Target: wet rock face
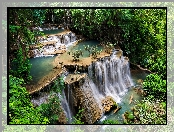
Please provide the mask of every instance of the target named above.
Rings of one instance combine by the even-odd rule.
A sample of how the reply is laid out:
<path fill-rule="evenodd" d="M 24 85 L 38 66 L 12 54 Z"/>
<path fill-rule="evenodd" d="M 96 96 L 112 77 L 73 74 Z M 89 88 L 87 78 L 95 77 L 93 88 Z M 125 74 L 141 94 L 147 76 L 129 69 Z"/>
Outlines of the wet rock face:
<path fill-rule="evenodd" d="M 70 102 L 72 103 L 73 102 L 73 108 L 84 109 L 82 116 L 84 120 L 87 124 L 92 124 L 98 119 L 102 116 L 103 111 L 102 108 L 100 108 L 99 104 L 94 97 L 94 95 L 91 88 L 87 86 L 88 80 L 86 74 L 79 74 L 75 75 L 75 74 L 70 77 L 67 77 L 66 81 L 65 79 L 65 83 L 67 83 L 72 90 L 72 95 L 71 95 L 73 99 L 74 100 Z M 78 111 L 74 112 L 77 113 Z M 71 79 L 74 78 L 76 79 Z"/>
<path fill-rule="evenodd" d="M 99 105 L 94 98 L 94 97 L 91 90 L 89 89 L 90 90 L 85 90 L 84 92 L 84 90 L 80 88 L 76 88 L 75 90 L 75 94 L 76 93 L 74 97 L 75 97 L 76 103 L 75 105 L 81 108 L 82 109 L 84 109 L 83 115 L 84 119 L 84 121 L 88 123 L 89 124 L 93 124 L 96 120 L 100 118 L 103 112 L 102 109 L 100 109 Z"/>
<path fill-rule="evenodd" d="M 111 96 L 107 96 L 104 98 L 102 98 L 99 100 L 96 99 L 96 96 L 93 91 L 89 84 L 90 83 L 89 80 L 88 76 L 85 74 L 69 74 L 65 80 L 65 84 L 69 86 L 65 87 L 71 89 L 72 93 L 69 98 L 73 99 L 70 101 L 69 101 L 71 108 L 73 105 L 73 109 L 70 111 L 73 111 L 74 115 L 78 113 L 77 108 L 80 109 L 84 109 L 83 114 L 82 112 L 83 121 L 88 124 L 92 124 L 101 118 L 102 114 L 108 112 L 112 109 L 117 108 L 117 105 L 113 98 Z M 67 94 L 66 96 L 68 96 Z M 75 109 L 77 110 L 74 110 Z"/>

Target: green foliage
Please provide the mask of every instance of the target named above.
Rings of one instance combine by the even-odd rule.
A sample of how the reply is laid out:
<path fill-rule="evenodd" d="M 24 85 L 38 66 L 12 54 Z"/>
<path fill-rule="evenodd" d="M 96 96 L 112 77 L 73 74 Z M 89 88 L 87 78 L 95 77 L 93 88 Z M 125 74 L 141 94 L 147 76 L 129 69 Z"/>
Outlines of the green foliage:
<path fill-rule="evenodd" d="M 118 124 L 120 123 L 116 120 L 105 120 L 101 123 L 104 124 Z"/>
<path fill-rule="evenodd" d="M 54 81 L 53 87 L 52 85 L 51 90 L 57 93 L 62 93 L 62 90 L 65 88 L 64 83 L 63 76 L 62 76 L 58 78 Z"/>
<path fill-rule="evenodd" d="M 126 120 L 124 120 L 124 123 L 127 124 L 133 124 L 134 122 L 134 118 L 135 120 L 134 114 L 132 112 L 126 111 L 124 114 Z"/>
<path fill-rule="evenodd" d="M 17 33 L 17 32 L 20 28 L 22 26 L 9 25 L 9 30 L 13 33 Z"/>
<path fill-rule="evenodd" d="M 107 42 L 107 44 L 105 45 L 103 45 L 105 50 L 105 52 L 110 54 L 111 50 L 113 49 L 116 44 L 114 44 Z"/>
<path fill-rule="evenodd" d="M 113 107 L 115 107 L 115 108 L 119 106 L 117 104 L 114 100 L 113 103 Z"/>
<path fill-rule="evenodd" d="M 162 80 L 162 79 L 159 75 L 155 74 L 151 74 L 147 76 L 143 83 L 143 88 L 147 93 L 149 96 L 154 96 L 152 97 L 162 100 L 164 100 L 165 102 L 166 98 L 166 86 L 167 88 L 166 84 L 166 80 Z"/>
<path fill-rule="evenodd" d="M 95 46 L 89 47 L 89 45 L 85 46 L 84 44 L 84 49 L 89 52 L 89 57 L 90 55 L 95 59 L 96 59 L 98 54 L 99 54 L 103 51 L 101 49 L 99 52 L 98 46 Z"/>
<path fill-rule="evenodd" d="M 82 49 L 78 50 L 74 51 L 76 52 L 72 52 L 73 61 L 79 61 L 79 57 L 82 56 L 83 56 L 83 54 L 81 50 Z M 70 56 L 70 51 L 69 54 Z"/>
<path fill-rule="evenodd" d="M 147 98 L 142 101 L 137 103 L 134 108 L 134 114 L 138 120 L 138 122 L 136 123 L 143 124 L 166 124 L 166 102 L 161 102 L 160 104 L 159 100 L 153 101 L 151 99 Z"/>
<path fill-rule="evenodd" d="M 41 114 L 36 108 L 35 110 L 29 98 L 29 96 L 28 92 L 27 92 L 25 87 L 23 87 L 24 83 L 24 80 L 22 79 L 16 78 L 18 77 L 14 77 L 11 75 L 9 75 L 9 124 L 46 124 L 49 122 L 48 119 L 41 115 Z"/>
<path fill-rule="evenodd" d="M 90 55 L 91 49 L 88 44 L 86 47 L 84 44 L 84 49 L 89 52 L 89 57 Z"/>
<path fill-rule="evenodd" d="M 47 102 L 48 103 L 44 103 L 39 106 L 38 109 L 42 115 L 48 118 L 50 122 L 48 123 L 53 124 L 59 123 L 58 122 L 59 116 L 62 111 L 63 113 L 61 106 L 61 102 L 59 98 L 56 93 L 60 93 L 60 95 L 65 87 L 64 84 L 63 76 L 62 76 L 58 78 L 54 81 L 54 82 L 52 87 L 51 88 L 50 96 Z"/>
<path fill-rule="evenodd" d="M 45 18 L 44 10 L 40 9 L 16 9 L 10 8 L 12 9 L 9 9 L 9 33 L 9 51 L 10 55 L 9 62 L 9 67 L 13 69 L 14 67 L 14 70 L 10 71 L 12 75 L 21 78 L 23 78 L 25 82 L 29 82 L 27 81 L 31 80 L 31 76 L 29 75 L 31 66 L 29 63 L 28 57 L 29 45 L 30 45 L 36 42 L 38 40 L 34 37 L 36 33 L 30 30 L 32 27 L 36 26 L 40 26 L 43 21 Z"/>
<path fill-rule="evenodd" d="M 103 51 L 101 49 L 99 52 L 98 46 L 92 46 L 91 49 L 91 54 L 94 59 L 96 59 L 98 54 L 99 54 Z"/>
<path fill-rule="evenodd" d="M 131 62 L 140 64 L 141 66 L 149 68 L 152 71 L 162 75 L 165 80 L 166 76 L 166 9 L 84 9 L 70 9 L 72 16 L 72 22 L 71 29 L 91 39 L 96 39 L 103 42 L 109 42 L 118 44 L 122 49 L 129 57 Z M 106 52 L 110 52 L 110 45 L 106 44 L 105 47 Z"/>
<path fill-rule="evenodd" d="M 54 12 L 58 18 L 59 17 L 61 20 L 62 18 L 62 17 L 64 14 L 64 9 L 54 9 Z"/>
<path fill-rule="evenodd" d="M 49 99 L 47 103 L 40 104 L 42 105 L 38 107 L 38 109 L 42 115 L 48 118 L 50 122 L 50 124 L 56 124 L 58 121 L 59 116 L 62 111 L 61 106 L 60 108 L 61 103 L 58 97 L 54 94 L 52 94 Z"/>
<path fill-rule="evenodd" d="M 82 114 L 84 110 L 85 109 L 80 109 L 82 110 L 79 110 L 77 114 L 73 117 L 73 122 L 70 124 L 84 124 L 83 120 L 82 122 L 82 117 L 83 115 Z"/>
<path fill-rule="evenodd" d="M 36 19 L 38 23 L 36 23 L 34 24 L 41 25 L 43 22 L 44 24 L 44 21 L 46 17 L 45 15 L 46 11 L 47 10 L 41 9 L 34 9 L 33 12 L 33 18 L 35 21 Z"/>
<path fill-rule="evenodd" d="M 165 77 L 166 75 L 166 64 L 165 66 L 166 60 L 166 10 L 164 9 L 123 9 L 125 10 L 120 10 L 121 14 L 119 16 L 119 26 L 121 27 L 122 31 L 122 36 L 124 40 L 124 44 L 122 45 L 121 46 L 124 51 L 127 52 L 128 56 L 132 62 L 141 64 L 142 66 L 150 68 L 150 70 L 157 72 Z"/>
<path fill-rule="evenodd" d="M 81 33 L 79 33 L 91 39 L 97 39 L 97 40 L 102 40 L 104 38 L 106 39 L 106 43 L 108 40 L 107 39 L 109 39 L 109 37 L 106 36 L 107 34 L 104 33 L 107 32 L 107 31 L 112 32 L 113 31 L 113 29 L 115 30 L 113 27 L 116 27 L 117 25 L 116 17 L 117 17 L 117 10 L 114 9 L 70 9 L 70 11 L 72 15 L 72 21 L 73 22 L 71 26 L 71 28 L 72 30 L 75 30 Z M 112 36 L 113 34 L 111 35 L 113 39 L 114 36 Z M 108 29 L 111 29 L 112 31 L 110 31 Z M 105 38 L 105 35 L 107 38 Z"/>
<path fill-rule="evenodd" d="M 14 76 L 19 78 L 23 78 L 25 82 L 29 81 L 33 78 L 29 75 L 30 73 L 31 64 L 30 64 L 28 59 L 24 59 L 24 57 L 22 53 L 22 48 L 20 48 L 17 52 L 16 58 L 13 60 L 13 67 L 14 69 L 9 72 Z"/>

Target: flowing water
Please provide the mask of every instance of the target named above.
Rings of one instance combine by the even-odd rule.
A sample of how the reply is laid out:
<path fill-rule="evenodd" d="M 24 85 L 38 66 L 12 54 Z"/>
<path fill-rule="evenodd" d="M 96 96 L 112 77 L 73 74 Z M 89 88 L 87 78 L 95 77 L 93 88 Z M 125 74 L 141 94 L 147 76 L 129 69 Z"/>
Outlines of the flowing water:
<path fill-rule="evenodd" d="M 32 65 L 30 72 L 31 77 L 32 75 L 33 81 L 32 80 L 31 84 L 37 84 L 39 80 L 51 72 L 53 68 L 53 62 L 56 56 L 51 57 L 49 56 L 45 57 L 42 57 L 30 58 L 30 62 Z M 72 95 L 71 90 L 72 89 L 68 88 L 68 93 L 66 98 L 65 91 L 63 91 L 63 95 L 61 97 L 61 103 L 67 117 L 67 118 L 71 119 L 69 121 L 69 123 L 71 122 L 72 114 L 71 109 L 73 109 L 74 108 L 70 108 L 70 103 L 71 99 L 70 95 Z M 45 93 L 41 93 L 40 97 L 35 97 L 31 100 L 32 102 L 33 103 L 38 106 L 43 103 L 47 101 L 49 97 L 49 92 L 43 92 Z M 71 51 L 72 49 L 73 51 L 81 48 L 83 49 L 83 47 L 86 43 L 87 44 L 91 46 L 99 44 L 99 42 L 94 40 L 92 40 L 90 41 L 80 42 L 79 44 L 73 47 L 71 47 Z M 83 57 L 88 57 L 87 53 L 86 51 Z M 90 83 L 90 85 L 95 85 L 91 83 Z M 92 86 L 91 86 L 92 88 L 94 87 Z M 70 48 L 69 46 L 68 48 Z"/>
<path fill-rule="evenodd" d="M 129 66 L 129 62 L 121 55 L 121 59 L 120 60 L 120 56 L 117 56 L 117 52 L 122 52 L 120 51 L 114 51 L 112 55 L 109 57 L 105 57 L 104 59 L 91 64 L 88 69 L 89 73 L 88 73 L 90 77 L 95 83 L 98 88 L 98 91 L 104 96 L 110 96 L 118 103 L 119 103 L 121 99 L 119 96 L 124 94 L 127 90 L 127 88 L 132 86 L 134 85 L 131 79 Z"/>
<path fill-rule="evenodd" d="M 76 42 L 76 38 L 75 34 L 70 31 L 62 32 L 65 30 L 56 29 L 58 30 L 45 30 L 41 32 L 46 32 L 46 33 L 48 32 L 47 37 L 40 37 L 40 38 L 39 42 L 44 45 L 41 46 L 43 47 L 40 47 L 32 50 L 31 49 L 29 53 L 30 55 L 31 56 L 35 58 L 38 57 L 50 56 L 54 56 L 55 54 L 64 53 L 68 47 L 74 45 L 72 44 Z M 63 32 L 62 34 L 57 34 L 55 33 L 60 33 Z M 52 35 L 48 35 L 49 33 Z M 35 46 L 34 44 L 33 46 Z"/>
<path fill-rule="evenodd" d="M 137 94 L 133 89 L 134 88 L 130 88 L 121 98 L 121 102 L 117 104 L 122 107 L 117 113 L 115 113 L 112 111 L 111 111 L 108 113 L 104 115 L 103 116 L 99 121 L 95 122 L 95 124 L 103 124 L 101 123 L 105 120 L 117 120 L 118 122 L 118 123 L 122 124 L 123 122 L 122 114 L 123 114 L 127 111 L 131 111 L 131 106 L 132 108 L 135 104 L 133 103 L 129 104 L 130 96 L 133 95 L 133 99 L 134 101 L 138 100 L 139 101 L 143 99 L 143 97 Z M 141 79 L 144 80 L 149 73 L 147 73 L 141 70 L 133 70 L 131 71 L 131 75 L 134 85 L 134 86 L 139 85 L 137 82 L 137 80 Z"/>
<path fill-rule="evenodd" d="M 80 88 L 84 92 L 82 93 L 86 101 L 82 104 L 87 108 L 88 113 L 87 115 L 88 123 L 92 123 L 92 119 L 91 114 L 92 116 L 93 110 L 89 106 L 91 100 L 96 108 L 102 109 L 101 100 L 107 96 L 111 96 L 122 108 L 118 112 L 114 114 L 113 111 L 103 115 L 101 119 L 94 124 L 101 124 L 102 121 L 106 119 L 115 119 L 122 123 L 122 119 L 121 115 L 126 111 L 129 111 L 133 104 L 129 104 L 129 98 L 133 93 L 134 100 L 139 100 L 142 98 L 133 91 L 131 87 L 137 84 L 136 83 L 137 79 L 145 79 L 146 73 L 140 72 L 130 72 L 129 62 L 123 55 L 122 50 L 114 50 L 112 55 L 101 59 L 97 61 L 92 63 L 88 68 L 88 76 L 84 83 Z M 31 58 L 30 63 L 32 64 L 31 73 L 33 80 L 33 84 L 38 82 L 41 78 L 48 74 L 53 68 L 52 62 L 54 61 L 55 57 L 49 57 Z M 64 90 L 61 99 L 62 106 L 64 110 L 66 115 L 70 119 L 73 115 L 72 110 L 71 99 L 72 91 L 69 86 L 66 94 Z M 90 40 L 92 41 L 85 41 L 80 43 L 74 47 L 68 46 L 70 51 L 81 50 L 79 49 L 84 49 L 84 45 L 88 45 L 91 47 L 99 44 L 99 41 Z M 39 98 L 33 98 L 32 100 L 35 104 L 39 105 L 45 101 L 49 96 L 48 94 L 42 93 Z M 65 39 L 63 43 L 66 45 L 71 45 L 70 43 L 75 40 L 75 36 L 71 34 L 69 35 L 65 35 Z M 89 57 L 89 52 L 84 50 L 83 57 Z M 87 96 L 89 92 L 92 97 L 90 101 Z M 98 46 L 100 51 L 103 47 Z M 60 41 L 56 42 L 60 44 Z M 71 121 L 69 119 L 69 124 Z"/>

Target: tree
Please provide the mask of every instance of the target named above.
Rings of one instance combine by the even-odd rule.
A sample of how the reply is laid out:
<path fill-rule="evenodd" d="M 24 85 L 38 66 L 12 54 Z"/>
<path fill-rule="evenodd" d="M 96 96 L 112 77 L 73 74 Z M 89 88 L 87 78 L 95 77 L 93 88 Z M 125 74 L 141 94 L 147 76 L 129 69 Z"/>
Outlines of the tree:
<path fill-rule="evenodd" d="M 11 70 L 12 63 L 10 63 L 16 61 L 14 62 L 19 63 L 16 66 L 16 71 L 10 73 L 16 76 L 21 77 L 26 81 L 30 80 L 27 77 L 29 76 L 30 64 L 29 66 L 28 55 L 29 45 L 30 45 L 36 42 L 35 34 L 37 34 L 35 32 L 30 29 L 34 26 L 40 26 L 42 23 L 45 17 L 44 14 L 44 10 L 38 9 L 24 9 L 14 8 L 10 8 L 8 9 L 9 15 L 9 26 L 9 41 L 8 46 L 9 44 L 9 49 L 8 49 L 10 54 L 9 61 L 9 67 Z M 27 74 L 24 76 L 20 74 L 22 74 Z"/>

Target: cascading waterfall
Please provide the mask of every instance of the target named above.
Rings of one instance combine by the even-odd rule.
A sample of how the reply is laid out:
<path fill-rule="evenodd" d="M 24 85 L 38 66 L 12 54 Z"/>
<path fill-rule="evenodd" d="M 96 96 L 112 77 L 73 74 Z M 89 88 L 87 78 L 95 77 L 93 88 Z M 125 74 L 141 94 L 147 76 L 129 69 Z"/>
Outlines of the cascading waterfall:
<path fill-rule="evenodd" d="M 116 50 L 111 54 L 112 55 L 107 57 L 101 58 L 97 61 L 92 63 L 88 68 L 88 74 L 84 79 L 83 83 L 77 84 L 76 85 L 74 89 L 75 89 L 74 93 L 80 95 L 77 95 L 76 100 L 82 100 L 80 101 L 84 103 L 77 104 L 82 106 L 81 107 L 85 109 L 85 114 L 86 122 L 88 122 L 88 124 L 93 124 L 96 120 L 94 119 L 98 119 L 102 117 L 103 113 L 102 100 L 106 98 L 105 97 L 109 96 L 113 98 L 115 102 L 120 103 L 121 101 L 121 96 L 126 92 L 129 87 L 133 86 L 133 83 L 131 79 L 129 66 L 129 62 L 127 58 L 122 56 L 122 51 L 120 50 Z M 71 83 L 67 86 L 68 88 L 67 95 L 69 101 L 69 99 L 72 94 L 70 94 L 70 88 L 72 91 L 73 87 Z M 72 100 L 69 102 L 68 100 L 68 106 L 72 106 Z M 74 108 L 71 108 L 69 112 L 73 109 Z M 71 97 L 71 99 L 74 99 L 74 98 Z"/>
<path fill-rule="evenodd" d="M 133 83 L 131 79 L 130 74 L 129 63 L 127 59 L 122 56 L 122 51 L 120 50 L 115 50 L 110 57 L 101 58 L 101 59 L 91 64 L 88 69 L 88 74 L 91 79 L 92 80 L 93 80 L 96 85 L 98 90 L 101 95 L 105 96 L 109 96 L 113 97 L 116 102 L 118 103 L 122 100 L 121 99 L 119 95 L 123 95 L 127 90 L 127 88 L 133 86 Z M 121 52 L 121 55 L 117 55 L 118 52 Z M 97 94 L 96 96 L 98 96 Z"/>
<path fill-rule="evenodd" d="M 48 45 L 43 45 L 45 46 L 38 48 L 40 49 L 34 49 L 33 51 L 34 55 L 34 59 L 36 57 L 50 56 L 54 56 L 55 52 L 59 50 L 63 50 L 59 47 L 64 46 L 67 48 L 73 44 L 76 40 L 76 37 L 74 33 L 70 32 L 67 33 L 60 36 L 52 35 L 49 36 L 45 39 L 43 38 L 38 41 L 41 43 L 45 43 L 50 42 L 48 43 L 52 42 L 52 44 Z"/>
<path fill-rule="evenodd" d="M 70 120 L 67 122 L 71 124 L 72 118 L 77 111 L 75 111 L 75 104 L 79 107 L 78 105 L 82 105 L 80 107 L 85 109 L 85 113 L 86 113 L 85 117 L 88 124 L 92 124 L 98 119 L 102 117 L 104 110 L 103 111 L 102 100 L 106 98 L 105 97 L 109 96 L 113 98 L 115 102 L 120 103 L 121 101 L 122 95 L 126 92 L 128 88 L 134 85 L 131 79 L 130 71 L 129 66 L 129 62 L 127 58 L 123 56 L 122 51 L 120 50 L 114 50 L 111 55 L 103 58 L 101 58 L 96 61 L 91 63 L 91 64 L 88 68 L 88 74 L 84 79 L 83 83 L 78 84 L 75 88 L 72 84 L 68 84 L 66 88 L 62 91 L 62 95 L 56 95 L 60 98 L 61 102 L 62 109 L 64 110 L 66 117 Z M 48 56 L 52 55 L 53 52 L 57 50 L 61 50 L 60 46 L 64 45 L 66 48 L 74 42 L 76 41 L 76 37 L 74 33 L 70 32 L 69 33 L 61 35 L 62 36 L 55 36 L 57 35 L 49 36 L 46 40 L 44 39 L 40 40 L 41 43 L 48 42 L 54 42 L 54 43 L 50 45 L 46 45 L 38 49 L 34 49 L 34 57 L 39 57 Z M 47 97 L 41 97 L 41 101 L 35 100 L 31 101 L 37 105 L 39 105 L 47 100 L 45 99 L 48 98 L 48 95 L 44 95 Z M 79 95 L 74 95 L 76 94 L 79 89 Z M 46 54 L 43 53 L 48 53 Z"/>

